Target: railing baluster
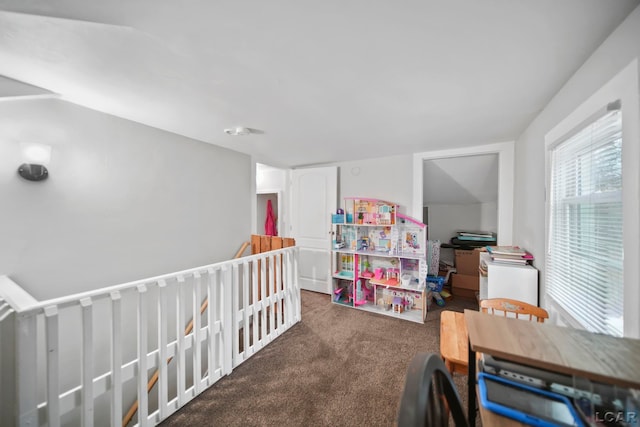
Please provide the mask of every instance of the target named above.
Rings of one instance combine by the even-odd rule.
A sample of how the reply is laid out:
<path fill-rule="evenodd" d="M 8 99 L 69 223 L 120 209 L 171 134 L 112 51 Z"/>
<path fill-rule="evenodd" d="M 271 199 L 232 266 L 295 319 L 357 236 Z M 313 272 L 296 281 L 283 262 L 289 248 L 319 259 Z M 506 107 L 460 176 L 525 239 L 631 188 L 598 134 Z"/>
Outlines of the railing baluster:
<path fill-rule="evenodd" d="M 157 315 L 159 328 L 158 332 L 159 354 L 158 399 L 158 403 L 161 421 L 169 415 L 168 407 L 168 358 L 167 343 L 168 339 L 167 312 L 167 286 L 165 280 L 159 280 L 158 285 L 159 298 L 157 302 L 158 306 Z"/>
<path fill-rule="evenodd" d="M 138 376 L 137 380 L 138 408 L 138 425 L 143 426 L 148 425 L 148 401 L 147 384 L 148 380 L 147 347 L 147 298 L 148 294 L 146 285 L 141 284 L 137 286 L 138 296 L 138 313 L 137 317 L 138 329 L 138 350 L 137 354 L 138 360 Z"/>
<path fill-rule="evenodd" d="M 253 332 L 253 340 L 251 350 L 248 356 L 256 352 L 258 347 L 258 336 L 259 326 L 258 319 L 259 295 L 258 289 L 260 269 L 260 263 L 258 260 L 254 260 L 253 263 L 252 301 L 252 315 L 251 328 Z"/>
<path fill-rule="evenodd" d="M 194 361 L 193 366 L 193 379 L 195 391 L 198 395 L 202 390 L 202 384 L 201 380 L 202 376 L 201 351 L 201 322 L 202 315 L 200 312 L 200 307 L 202 303 L 201 288 L 201 276 L 199 272 L 194 272 L 193 306 L 194 308 L 194 334 L 193 334 L 195 341 L 193 348 Z"/>
<path fill-rule="evenodd" d="M 239 265 L 235 262 L 232 267 L 233 274 L 232 275 L 232 281 L 231 294 L 232 292 L 231 301 L 232 301 L 231 308 L 233 314 L 232 318 L 238 321 L 239 285 L 240 287 L 239 278 Z M 232 325 L 231 335 L 232 337 L 232 366 L 236 367 L 239 356 L 239 334 L 240 328 L 238 322 L 237 322 Z"/>
<path fill-rule="evenodd" d="M 299 283 L 297 279 L 299 277 L 298 262 L 298 250 L 294 248 L 294 251 L 290 254 L 293 259 L 293 266 L 291 278 L 291 289 L 295 303 L 295 318 L 292 323 L 292 324 L 296 323 L 301 320 L 301 301 Z"/>
<path fill-rule="evenodd" d="M 222 358 L 223 362 L 222 371 L 224 376 L 230 374 L 233 368 L 233 359 L 232 334 L 237 333 L 237 321 L 236 314 L 232 306 L 233 305 L 231 288 L 232 286 L 232 270 L 223 264 L 222 269 L 221 300 L 223 312 L 222 323 L 224 328 L 222 332 L 222 344 L 223 354 Z"/>
<path fill-rule="evenodd" d="M 287 253 L 285 260 L 286 276 L 286 280 L 284 285 L 286 294 L 286 324 L 289 328 L 293 323 L 294 303 L 292 294 L 293 290 L 291 285 L 292 281 L 292 258 L 290 253 Z"/>
<path fill-rule="evenodd" d="M 284 273 L 283 269 L 284 259 L 284 254 L 278 254 L 277 272 L 278 271 L 277 289 L 278 297 L 278 302 L 277 306 L 278 312 L 277 318 L 278 322 L 279 334 L 283 332 L 280 328 L 284 328 L 284 314 L 285 310 L 284 295 L 283 287 L 284 279 Z"/>
<path fill-rule="evenodd" d="M 176 324 L 177 350 L 176 355 L 177 381 L 178 387 L 177 392 L 179 408 L 187 402 L 185 393 L 186 383 L 185 338 L 184 334 L 185 316 L 185 307 L 184 309 L 185 299 L 184 293 L 185 291 L 184 287 L 185 280 L 183 276 L 178 276 L 177 281 L 178 282 L 176 304 L 177 321 Z"/>
<path fill-rule="evenodd" d="M 278 288 L 280 296 L 279 300 L 280 304 L 279 311 L 279 326 L 285 329 L 285 294 L 284 290 L 285 274 L 284 263 L 285 258 L 285 254 L 280 254 L 279 266 L 279 270 L 280 274 L 279 279 Z"/>
<path fill-rule="evenodd" d="M 276 332 L 276 326 L 277 310 L 278 306 L 277 302 L 278 265 L 277 260 L 279 256 L 275 255 L 270 260 L 271 266 L 273 273 L 273 282 L 271 286 L 270 305 L 271 306 L 270 313 L 270 333 L 272 337 L 276 337 L 279 331 Z"/>
<path fill-rule="evenodd" d="M 93 384 L 93 373 L 94 369 L 93 356 L 93 304 L 91 298 L 83 298 L 80 303 L 82 314 L 82 380 L 82 425 L 88 427 L 94 426 L 94 407 Z"/>
<path fill-rule="evenodd" d="M 112 427 L 120 427 L 122 423 L 122 347 L 121 310 L 121 296 L 119 291 L 115 291 L 110 293 L 112 318 L 111 321 L 111 411 L 111 423 Z"/>
<path fill-rule="evenodd" d="M 47 416 L 50 427 L 60 426 L 59 375 L 59 323 L 58 310 L 57 306 L 49 306 L 44 309 L 46 325 L 46 339 L 47 359 L 46 363 L 47 371 Z"/>
<path fill-rule="evenodd" d="M 282 253 L 280 260 L 280 275 L 278 287 L 280 296 L 279 299 L 280 308 L 279 309 L 279 325 L 283 328 L 282 332 L 287 329 L 286 324 L 288 305 L 286 300 L 287 296 L 286 287 L 287 274 L 286 263 L 286 253 Z"/>
<path fill-rule="evenodd" d="M 294 256 L 290 255 L 291 264 L 290 265 L 291 270 L 289 286 L 292 303 L 292 312 L 291 325 L 295 324 L 297 317 L 297 311 L 298 307 L 297 300 L 295 293 L 295 283 L 294 279 L 296 266 L 296 261 Z"/>
<path fill-rule="evenodd" d="M 260 293 L 261 297 L 259 302 L 260 314 L 260 322 L 259 322 L 261 331 L 260 336 L 260 344 L 256 351 L 265 345 L 267 340 L 266 341 L 267 321 L 266 312 L 267 292 L 269 280 L 268 269 L 268 257 L 264 257 L 261 264 L 261 269 L 260 273 L 262 278 L 263 279 L 259 281 L 261 289 Z"/>
<path fill-rule="evenodd" d="M 208 349 L 208 366 L 207 387 L 212 385 L 217 380 L 216 375 L 216 352 L 220 350 L 217 345 L 217 335 L 215 326 L 219 301 L 216 297 L 215 290 L 215 278 L 217 270 L 210 269 L 208 269 L 207 292 L 209 303 L 207 314 L 208 318 L 208 325 L 209 339 L 207 343 Z"/>
<path fill-rule="evenodd" d="M 37 399 L 37 372 L 35 368 L 37 365 L 37 337 L 36 316 L 32 313 L 23 316 L 19 314 L 17 316 L 17 346 L 18 352 L 16 357 L 18 378 L 17 380 L 18 388 L 18 413 L 20 426 L 38 426 Z"/>
<path fill-rule="evenodd" d="M 249 269 L 249 262 L 243 262 L 243 275 L 242 290 L 243 294 L 242 299 L 243 323 L 243 337 L 244 341 L 243 346 L 243 360 L 247 359 L 249 352 L 249 339 L 251 331 L 249 324 L 249 301 L 251 277 Z"/>

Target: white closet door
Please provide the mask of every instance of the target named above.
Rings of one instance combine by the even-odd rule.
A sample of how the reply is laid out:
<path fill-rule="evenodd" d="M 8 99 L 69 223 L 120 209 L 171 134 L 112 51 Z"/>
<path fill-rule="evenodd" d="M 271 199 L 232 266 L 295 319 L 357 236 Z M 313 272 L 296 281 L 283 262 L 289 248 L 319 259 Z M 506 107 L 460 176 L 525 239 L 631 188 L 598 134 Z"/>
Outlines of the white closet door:
<path fill-rule="evenodd" d="M 323 167 L 321 168 L 296 169 L 292 170 L 292 200 L 291 204 L 292 234 L 299 249 L 299 266 L 300 284 L 302 289 L 329 294 L 331 293 L 330 249 L 331 245 L 331 213 L 335 213 L 338 205 L 337 200 L 337 167 Z"/>

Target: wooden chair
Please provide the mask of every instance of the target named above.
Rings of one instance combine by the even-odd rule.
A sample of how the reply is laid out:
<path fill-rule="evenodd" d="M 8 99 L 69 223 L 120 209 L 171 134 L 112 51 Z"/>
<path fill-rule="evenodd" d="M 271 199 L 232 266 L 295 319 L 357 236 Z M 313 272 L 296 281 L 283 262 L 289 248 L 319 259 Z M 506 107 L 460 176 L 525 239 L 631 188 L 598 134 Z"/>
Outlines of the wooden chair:
<path fill-rule="evenodd" d="M 464 314 L 445 310 L 441 313 L 440 342 L 440 352 L 445 365 L 451 374 L 456 372 L 464 374 L 468 373 L 468 340 L 466 324 L 464 320 Z M 531 321 L 535 318 L 537 322 L 542 323 L 549 318 L 548 312 L 544 309 L 518 300 L 499 298 L 480 300 L 480 308 L 483 313 L 494 314 L 501 312 L 506 317 L 508 313 L 513 313 L 516 318 L 522 318 Z"/>
<path fill-rule="evenodd" d="M 535 319 L 538 323 L 542 323 L 549 318 L 549 314 L 545 309 L 517 300 L 502 298 L 480 300 L 480 308 L 483 313 L 500 314 L 495 312 L 502 312 L 504 317 L 508 317 L 508 313 L 513 313 L 516 318 L 527 317 L 529 321 L 533 321 Z"/>

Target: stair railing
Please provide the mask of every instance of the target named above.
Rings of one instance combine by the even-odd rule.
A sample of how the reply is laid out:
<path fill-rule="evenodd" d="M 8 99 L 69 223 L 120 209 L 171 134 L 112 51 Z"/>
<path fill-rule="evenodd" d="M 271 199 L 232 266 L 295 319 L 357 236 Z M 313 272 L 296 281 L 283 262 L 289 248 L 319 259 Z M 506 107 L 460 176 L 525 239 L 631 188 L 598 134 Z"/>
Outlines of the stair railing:
<path fill-rule="evenodd" d="M 137 425 L 155 425 L 166 418 L 300 320 L 300 289 L 298 283 L 297 248 L 288 247 L 272 251 L 20 307 L 4 305 L 13 302 L 5 284 L 13 281 L 0 275 L 0 338 L 3 342 L 0 360 L 0 385 L 3 398 L 0 407 L 3 425 L 59 426 L 71 422 L 90 427 L 97 423 L 121 427 L 123 418 L 122 401 L 133 394 L 138 400 Z M 153 393 L 149 394 L 149 372 L 158 371 Z M 190 331 L 184 328 L 188 316 L 194 317 Z M 169 365 L 165 362 L 170 358 L 174 361 Z"/>
<path fill-rule="evenodd" d="M 122 427 L 126 427 L 131 421 L 137 412 L 139 404 L 139 400 L 136 399 L 127 412 L 122 422 Z M 154 373 L 147 383 L 147 395 L 158 381 L 160 369 L 156 369 Z M 240 258 L 245 251 L 249 246 L 251 242 L 244 242 L 238 252 L 234 255 L 233 259 Z M 199 314 L 202 316 L 208 307 L 209 299 L 207 296 L 200 306 Z M 192 332 L 194 324 L 194 319 L 192 318 L 186 328 L 183 335 L 187 336 Z M 173 355 L 167 359 L 166 363 L 169 364 L 173 359 Z"/>

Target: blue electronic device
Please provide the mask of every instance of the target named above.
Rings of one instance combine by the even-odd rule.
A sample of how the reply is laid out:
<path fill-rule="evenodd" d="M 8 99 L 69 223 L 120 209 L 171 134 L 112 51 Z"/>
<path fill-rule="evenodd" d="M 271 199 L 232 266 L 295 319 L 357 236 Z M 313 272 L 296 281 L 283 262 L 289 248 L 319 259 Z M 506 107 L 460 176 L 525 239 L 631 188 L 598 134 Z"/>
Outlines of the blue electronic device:
<path fill-rule="evenodd" d="M 486 373 L 478 373 L 479 400 L 482 406 L 493 412 L 529 425 L 540 427 L 584 427 L 584 424 L 571 402 L 567 397 L 529 386 Z"/>

